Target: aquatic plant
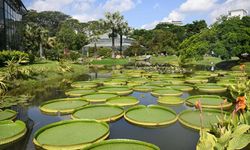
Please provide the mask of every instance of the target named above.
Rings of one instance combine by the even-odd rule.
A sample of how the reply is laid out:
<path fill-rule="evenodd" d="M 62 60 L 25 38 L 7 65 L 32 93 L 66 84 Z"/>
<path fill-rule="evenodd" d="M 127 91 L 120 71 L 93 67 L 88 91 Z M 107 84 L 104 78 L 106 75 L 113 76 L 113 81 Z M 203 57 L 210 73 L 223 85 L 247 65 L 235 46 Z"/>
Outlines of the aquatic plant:
<path fill-rule="evenodd" d="M 233 109 L 232 115 L 228 117 L 225 114 L 223 118 L 218 118 L 219 122 L 215 124 L 213 124 L 211 129 L 210 131 L 202 130 L 200 132 L 200 137 L 199 141 L 197 145 L 197 150 L 201 150 L 214 149 L 223 150 L 227 149 L 228 150 L 241 149 L 245 147 L 249 144 L 250 144 L 250 126 L 247 119 L 246 114 L 246 110 L 247 105 L 246 104 L 246 100 L 245 96 L 239 96 L 236 100 L 236 105 L 234 111 Z M 221 110 L 222 115 L 223 113 L 222 108 Z M 222 105 L 221 103 L 221 108 L 223 107 Z M 235 114 L 237 113 L 238 115 Z"/>

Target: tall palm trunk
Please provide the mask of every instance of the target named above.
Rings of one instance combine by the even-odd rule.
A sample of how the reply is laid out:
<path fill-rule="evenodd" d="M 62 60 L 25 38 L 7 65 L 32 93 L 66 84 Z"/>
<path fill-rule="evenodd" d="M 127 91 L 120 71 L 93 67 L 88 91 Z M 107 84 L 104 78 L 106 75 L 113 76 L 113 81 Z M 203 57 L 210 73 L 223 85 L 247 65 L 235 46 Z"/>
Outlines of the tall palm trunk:
<path fill-rule="evenodd" d="M 112 29 L 112 58 L 115 58 L 115 40 L 114 33 L 115 35 L 114 30 L 115 29 Z"/>
<path fill-rule="evenodd" d="M 122 55 L 122 54 L 123 50 L 122 52 L 123 42 L 123 36 L 124 35 L 120 34 L 120 55 Z"/>
<path fill-rule="evenodd" d="M 41 42 L 39 45 L 40 58 L 44 58 L 43 53 L 43 47 Z"/>
<path fill-rule="evenodd" d="M 96 60 L 97 56 L 97 46 L 95 41 L 94 48 L 94 57 Z"/>

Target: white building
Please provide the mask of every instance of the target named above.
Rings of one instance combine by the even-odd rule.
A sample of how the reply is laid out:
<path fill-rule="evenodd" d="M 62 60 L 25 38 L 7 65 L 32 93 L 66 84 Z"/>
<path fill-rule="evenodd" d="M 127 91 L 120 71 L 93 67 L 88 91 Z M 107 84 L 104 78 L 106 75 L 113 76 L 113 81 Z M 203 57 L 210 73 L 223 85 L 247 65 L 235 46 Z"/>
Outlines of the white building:
<path fill-rule="evenodd" d="M 83 47 L 83 51 L 87 51 L 89 48 L 94 47 L 95 47 L 96 44 L 96 47 L 101 48 L 112 48 L 112 41 L 111 37 L 108 36 L 108 34 L 103 34 L 103 36 L 102 34 L 97 42 L 91 42 L 90 44 L 86 45 Z M 126 50 L 127 48 L 131 46 L 134 41 L 134 39 L 129 38 L 125 36 L 123 36 L 122 50 Z M 120 46 L 120 36 L 117 36 L 115 39 L 115 49 L 119 50 Z"/>
<path fill-rule="evenodd" d="M 182 21 L 171 21 L 170 23 L 175 25 L 178 26 L 182 26 L 183 25 Z"/>
<path fill-rule="evenodd" d="M 242 9 L 238 9 L 236 10 L 231 10 L 228 12 L 228 16 L 229 18 L 232 17 L 237 17 L 237 16 L 241 18 L 243 18 L 243 17 L 248 15 L 248 12 L 246 10 Z"/>

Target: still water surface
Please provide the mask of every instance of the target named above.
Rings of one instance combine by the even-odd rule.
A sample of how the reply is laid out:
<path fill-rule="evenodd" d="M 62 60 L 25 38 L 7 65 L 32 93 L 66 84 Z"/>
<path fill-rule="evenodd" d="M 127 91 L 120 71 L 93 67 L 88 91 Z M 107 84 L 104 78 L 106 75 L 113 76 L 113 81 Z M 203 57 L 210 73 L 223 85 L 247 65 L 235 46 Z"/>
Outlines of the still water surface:
<path fill-rule="evenodd" d="M 143 141 L 148 142 L 154 144 L 158 146 L 163 150 L 194 150 L 197 142 L 199 138 L 199 133 L 193 130 L 182 126 L 178 121 L 174 124 L 168 126 L 157 128 L 146 128 L 130 124 L 131 123 L 126 122 L 124 118 L 123 118 L 113 123 L 110 123 L 110 134 L 109 139 L 134 139 Z M 48 124 L 59 121 L 64 120 L 70 119 L 70 116 L 61 116 L 59 113 L 58 116 L 51 116 L 42 114 L 39 109 L 39 105 L 43 102 L 52 99 L 58 98 L 65 97 L 64 92 L 56 89 L 50 89 L 46 94 L 38 96 L 30 106 L 24 107 L 14 107 L 13 109 L 19 112 L 18 118 L 25 121 L 29 129 L 28 133 L 24 139 L 11 147 L 7 148 L 10 150 L 31 150 L 35 149 L 35 148 L 32 142 L 33 134 L 40 128 Z M 135 92 L 130 95 L 139 99 L 141 104 L 146 105 L 157 104 L 157 98 L 153 97 L 150 93 Z M 172 106 L 170 107 L 178 113 L 183 110 L 188 109 L 192 109 L 184 104 L 176 106 Z M 194 93 L 184 93 L 182 97 L 185 98 Z"/>

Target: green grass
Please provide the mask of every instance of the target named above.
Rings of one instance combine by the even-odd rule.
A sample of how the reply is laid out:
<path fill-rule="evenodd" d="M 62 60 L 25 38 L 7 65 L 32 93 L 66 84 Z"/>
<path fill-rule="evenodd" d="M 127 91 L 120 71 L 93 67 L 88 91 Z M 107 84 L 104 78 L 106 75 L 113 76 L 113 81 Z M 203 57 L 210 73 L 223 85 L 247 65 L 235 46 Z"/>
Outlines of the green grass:
<path fill-rule="evenodd" d="M 98 60 L 94 60 L 90 63 L 92 64 L 95 65 L 108 65 L 106 66 L 115 65 L 125 65 L 129 63 L 130 62 L 129 59 L 123 58 L 125 59 L 119 59 L 106 58 L 106 59 Z"/>

